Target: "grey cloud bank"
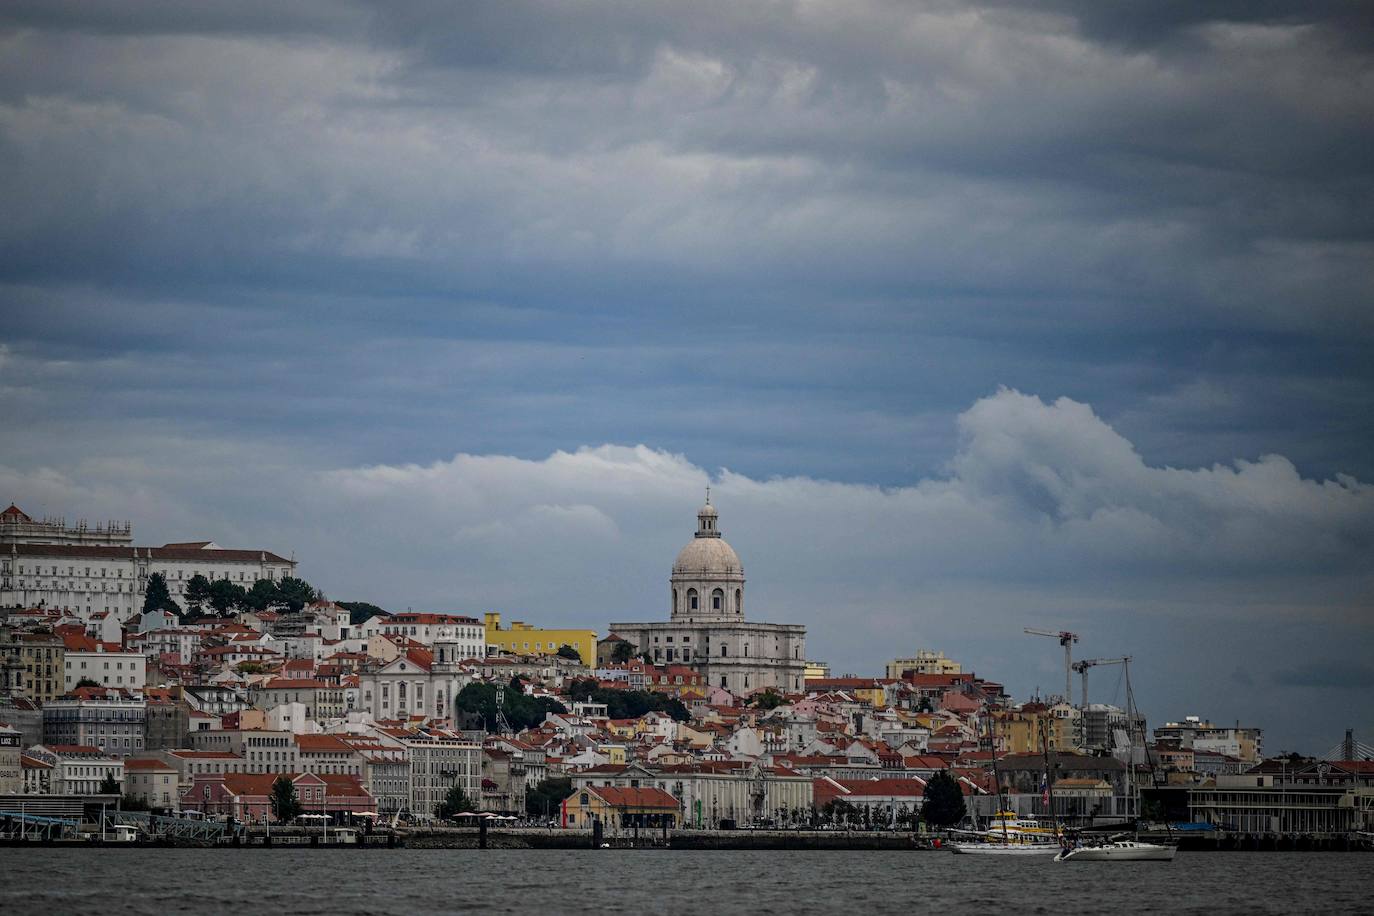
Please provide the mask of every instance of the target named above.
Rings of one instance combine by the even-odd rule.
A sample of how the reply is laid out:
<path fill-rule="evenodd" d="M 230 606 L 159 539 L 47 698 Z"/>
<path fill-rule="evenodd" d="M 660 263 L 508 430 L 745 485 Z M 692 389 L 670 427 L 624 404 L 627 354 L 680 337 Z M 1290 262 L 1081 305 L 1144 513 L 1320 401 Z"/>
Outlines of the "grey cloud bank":
<path fill-rule="evenodd" d="M 150 539 L 201 536 L 296 550 L 328 591 L 394 604 L 514 606 L 567 621 L 652 611 L 709 468 L 751 577 L 755 608 L 809 624 L 815 647 L 842 668 L 869 671 L 903 640 L 962 651 L 1021 690 L 1056 684 L 1053 655 L 1017 635 L 1022 624 L 1058 622 L 1096 633 L 1103 653 L 1157 658 L 1156 712 L 1175 716 L 1195 696 L 1312 746 L 1346 723 L 1374 731 L 1367 683 L 1294 681 L 1311 657 L 1338 669 L 1370 654 L 1370 484 L 1374 477 L 1374 167 L 1374 26 L 1364 5 L 952 2 L 315 4 L 5 3 L 0 15 L 0 416 L 0 495 L 34 511 L 131 516 Z M 1237 670 L 1254 677 L 1255 697 L 1235 692 Z"/>

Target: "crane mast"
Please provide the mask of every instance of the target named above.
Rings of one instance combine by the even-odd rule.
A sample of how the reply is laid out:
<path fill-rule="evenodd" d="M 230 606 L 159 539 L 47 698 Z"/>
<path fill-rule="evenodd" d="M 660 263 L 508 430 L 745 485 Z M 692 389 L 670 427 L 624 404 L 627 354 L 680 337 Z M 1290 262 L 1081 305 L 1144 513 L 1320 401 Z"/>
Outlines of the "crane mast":
<path fill-rule="evenodd" d="M 1072 657 L 1072 645 L 1079 641 L 1079 635 L 1069 631 L 1051 631 L 1033 628 L 1025 628 L 1024 632 L 1029 635 L 1043 636 L 1058 639 L 1065 652 L 1065 690 L 1063 695 L 1065 703 L 1072 705 L 1071 686 L 1071 680 L 1073 668 Z"/>

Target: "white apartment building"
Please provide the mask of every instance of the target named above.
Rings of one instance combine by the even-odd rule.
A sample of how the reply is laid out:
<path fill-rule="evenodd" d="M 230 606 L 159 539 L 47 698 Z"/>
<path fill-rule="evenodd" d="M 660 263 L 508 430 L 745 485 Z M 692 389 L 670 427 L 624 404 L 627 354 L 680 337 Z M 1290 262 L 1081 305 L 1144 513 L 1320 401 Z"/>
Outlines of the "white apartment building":
<path fill-rule="evenodd" d="M 385 616 L 373 616 L 362 625 L 362 637 L 377 635 L 405 637 L 429 646 L 439 641 L 456 643 L 460 659 L 485 657 L 486 632 L 484 623 L 468 616 L 433 613 L 406 612 Z"/>
<path fill-rule="evenodd" d="M 75 694 L 56 698 L 43 705 L 44 742 L 49 746 L 76 745 L 96 748 L 102 754 L 123 757 L 141 754 L 145 750 L 146 730 L 146 700 L 140 693 L 112 688 L 83 688 Z"/>
<path fill-rule="evenodd" d="M 177 664 L 190 664 L 200 644 L 203 634 L 197 629 L 173 626 L 155 629 L 130 636 L 128 642 L 131 648 L 138 650 L 147 658 L 159 659 L 165 656 L 171 656 Z"/>
<path fill-rule="evenodd" d="M 64 687 L 67 692 L 71 692 L 82 679 L 91 680 L 104 687 L 142 691 L 146 685 L 146 656 L 139 652 L 107 651 L 74 651 L 67 649 L 64 659 Z"/>
<path fill-rule="evenodd" d="M 122 788 L 124 780 L 124 760 L 110 757 L 95 747 L 79 745 L 60 745 L 46 744 L 32 747 L 25 754 L 53 767 L 50 786 L 53 795 L 97 795 L 106 776 L 112 777 Z"/>
<path fill-rule="evenodd" d="M 435 808 L 443 802 L 450 788 L 457 784 L 474 804 L 479 803 L 482 796 L 482 774 L 483 750 L 480 744 L 468 741 L 456 732 L 431 728 L 426 732 L 418 732 L 399 739 L 409 758 L 409 783 L 408 802 L 411 818 L 423 819 L 433 817 Z"/>
<path fill-rule="evenodd" d="M 234 754 L 242 759 L 246 768 L 243 772 L 256 773 L 301 773 L 299 751 L 294 735 L 290 731 L 258 729 L 226 729 L 194 732 L 189 736 L 193 749 Z"/>

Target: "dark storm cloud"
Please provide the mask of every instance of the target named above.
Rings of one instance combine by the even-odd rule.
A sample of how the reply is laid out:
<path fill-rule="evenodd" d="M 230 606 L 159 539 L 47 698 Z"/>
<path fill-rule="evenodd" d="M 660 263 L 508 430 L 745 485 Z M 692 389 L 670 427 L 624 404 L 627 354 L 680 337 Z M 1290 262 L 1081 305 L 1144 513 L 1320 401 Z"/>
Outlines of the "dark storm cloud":
<path fill-rule="evenodd" d="M 1367 4 L 1342 0 L 1315 0 L 1309 3 L 1290 0 L 1225 0 L 1218 2 L 1199 3 L 1188 0 L 1109 0 L 1102 2 L 1087 0 L 1053 0 L 1025 3 L 988 0 L 985 5 L 1039 11 L 1054 11 L 1072 18 L 1087 35 L 1099 40 L 1121 44 L 1134 48 L 1150 48 L 1175 40 L 1201 26 L 1217 23 L 1275 26 L 1319 26 L 1334 40 L 1368 45 L 1374 28 L 1374 13 Z"/>
<path fill-rule="evenodd" d="M 1329 660 L 1313 661 L 1279 670 L 1274 677 L 1274 682 L 1281 686 L 1326 689 L 1374 689 L 1374 666 L 1363 660 Z"/>
<path fill-rule="evenodd" d="M 0 9 L 0 409 L 11 429 L 0 456 L 7 497 L 56 512 L 131 514 L 169 541 L 203 535 L 302 550 L 318 577 L 356 591 L 357 550 L 410 590 L 399 603 L 439 603 L 457 583 L 473 600 L 565 607 L 567 581 L 580 582 L 579 602 L 630 612 L 654 590 L 633 583 L 669 544 L 667 495 L 717 469 L 761 503 L 738 516 L 742 534 L 763 545 L 769 524 L 807 533 L 800 508 L 821 494 L 846 521 L 837 568 L 800 538 L 759 555 L 764 581 L 790 580 L 779 608 L 812 600 L 863 610 L 874 626 L 852 633 L 809 619 L 837 663 L 870 670 L 884 631 L 967 646 L 972 660 L 1038 684 L 1021 648 L 983 635 L 1060 617 L 1143 655 L 1171 653 L 1160 619 L 1191 646 L 1227 644 L 1277 670 L 1303 616 L 1319 620 L 1321 658 L 1368 642 L 1359 558 L 1367 555 L 1374 376 L 1374 68 L 1366 4 L 1014 2 L 511 3 L 6 3 Z M 418 510 L 434 555 L 318 537 L 346 527 L 335 502 L 373 513 L 389 499 L 462 509 L 473 475 L 507 494 L 472 531 Z M 509 583 L 450 562 L 484 533 L 553 553 L 560 531 L 601 530 L 607 547 L 535 582 Z M 656 496 L 637 514 L 580 487 L 579 477 L 650 476 Z M 1238 661 L 1208 671 L 1189 655 L 1207 686 L 1227 691 Z M 577 563 L 619 571 L 613 586 L 577 578 Z M 1270 622 L 1262 635 L 1230 632 L 1250 612 Z"/>

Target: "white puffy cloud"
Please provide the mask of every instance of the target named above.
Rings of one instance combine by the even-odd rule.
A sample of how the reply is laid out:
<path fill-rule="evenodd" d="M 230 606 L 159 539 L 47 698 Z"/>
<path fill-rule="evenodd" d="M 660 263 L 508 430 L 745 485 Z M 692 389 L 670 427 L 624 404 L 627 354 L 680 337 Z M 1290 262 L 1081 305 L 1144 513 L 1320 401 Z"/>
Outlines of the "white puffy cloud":
<path fill-rule="evenodd" d="M 759 480 L 725 470 L 714 477 L 726 535 L 735 537 L 751 570 L 766 569 L 752 606 L 787 608 L 807 622 L 817 613 L 794 588 L 835 581 L 854 589 L 870 574 L 914 587 L 927 578 L 1004 582 L 1072 578 L 1088 581 L 1142 577 L 1289 576 L 1358 569 L 1374 540 L 1374 488 L 1348 477 L 1325 481 L 1306 480 L 1280 455 L 1200 469 L 1151 468 L 1128 442 L 1084 405 L 1064 398 L 1052 403 L 1005 389 L 972 405 L 959 419 L 960 443 L 946 476 L 888 488 L 794 477 Z M 684 457 L 647 448 L 604 445 L 535 459 L 465 455 L 424 466 L 379 466 L 331 471 L 312 478 L 304 496 L 333 514 L 367 520 L 367 530 L 399 537 L 408 529 L 429 535 L 417 549 L 438 558 L 457 544 L 502 583 L 513 576 L 527 578 L 530 598 L 550 603 L 557 593 L 595 602 L 594 573 L 580 583 L 547 581 L 529 566 L 573 556 L 590 571 L 633 555 L 644 565 L 637 582 L 621 585 L 624 596 L 655 594 L 671 558 L 669 547 L 685 536 L 709 473 Z M 419 591 L 434 602 L 444 595 L 421 586 Z"/>

